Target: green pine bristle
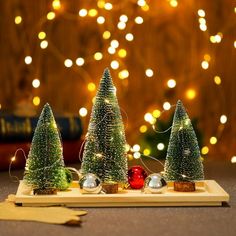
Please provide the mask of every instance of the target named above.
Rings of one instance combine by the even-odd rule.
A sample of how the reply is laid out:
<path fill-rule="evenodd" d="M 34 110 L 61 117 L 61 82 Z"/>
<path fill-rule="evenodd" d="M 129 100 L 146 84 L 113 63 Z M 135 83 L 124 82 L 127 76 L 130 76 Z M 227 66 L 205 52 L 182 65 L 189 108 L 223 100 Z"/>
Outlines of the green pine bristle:
<path fill-rule="evenodd" d="M 190 120 L 186 111 L 180 99 L 177 104 L 174 116 L 173 121 L 169 143 L 167 153 L 165 164 L 165 175 L 167 180 L 178 181 L 186 181 L 203 180 L 204 176 L 202 163 L 200 157 L 200 152 L 196 135 Z"/>
<path fill-rule="evenodd" d="M 69 187 L 68 178 L 65 168 L 63 159 L 62 148 L 61 142 L 58 129 L 55 125 L 55 120 L 50 106 L 47 102 L 43 108 L 36 127 L 32 141 L 30 151 L 28 155 L 27 164 L 26 164 L 24 180 L 25 180 L 27 184 L 33 186 L 33 188 L 45 189 L 46 188 L 56 188 L 60 190 L 63 190 Z"/>
<path fill-rule="evenodd" d="M 94 173 L 104 181 L 113 181 L 122 183 L 127 182 L 127 162 L 125 148 L 125 144 L 126 144 L 122 119 L 112 80 L 109 70 L 106 67 L 101 80 L 93 107 L 89 125 L 88 134 L 83 155 L 82 170 L 83 173 Z"/>

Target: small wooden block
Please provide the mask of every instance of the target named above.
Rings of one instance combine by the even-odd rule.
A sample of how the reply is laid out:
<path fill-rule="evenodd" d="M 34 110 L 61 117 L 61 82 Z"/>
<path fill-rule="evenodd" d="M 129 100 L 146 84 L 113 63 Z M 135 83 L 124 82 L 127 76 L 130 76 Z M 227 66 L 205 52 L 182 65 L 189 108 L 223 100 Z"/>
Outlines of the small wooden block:
<path fill-rule="evenodd" d="M 53 195 L 57 194 L 57 189 L 53 188 L 50 188 L 46 189 L 34 189 L 33 191 L 34 195 Z"/>
<path fill-rule="evenodd" d="M 113 194 L 118 193 L 118 183 L 103 183 L 102 186 L 103 191 L 108 194 Z"/>
<path fill-rule="evenodd" d="M 174 182 L 174 191 L 183 192 L 194 192 L 196 190 L 195 185 L 195 183 L 193 182 Z"/>

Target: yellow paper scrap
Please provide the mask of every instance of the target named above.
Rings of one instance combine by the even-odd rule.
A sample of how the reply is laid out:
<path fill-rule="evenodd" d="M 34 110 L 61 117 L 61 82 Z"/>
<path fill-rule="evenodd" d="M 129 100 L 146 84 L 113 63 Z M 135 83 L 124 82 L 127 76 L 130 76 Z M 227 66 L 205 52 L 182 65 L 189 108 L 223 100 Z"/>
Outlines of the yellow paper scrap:
<path fill-rule="evenodd" d="M 79 216 L 85 215 L 87 211 L 79 211 L 70 209 L 63 207 L 28 207 L 16 206 L 13 201 L 14 201 L 14 195 L 9 195 L 7 201 L 3 202 L 0 203 L 0 220 L 11 220 L 30 221 L 34 221 L 55 224 L 68 224 L 79 225 L 80 223 L 80 218 Z"/>

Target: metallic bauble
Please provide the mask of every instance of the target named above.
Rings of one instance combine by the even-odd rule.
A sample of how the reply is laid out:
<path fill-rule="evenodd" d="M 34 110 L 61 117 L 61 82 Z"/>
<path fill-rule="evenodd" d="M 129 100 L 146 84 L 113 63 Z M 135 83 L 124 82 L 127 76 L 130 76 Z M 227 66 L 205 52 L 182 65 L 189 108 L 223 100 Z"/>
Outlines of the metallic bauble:
<path fill-rule="evenodd" d="M 79 180 L 79 184 L 81 193 L 92 194 L 96 194 L 101 192 L 102 186 L 101 181 L 95 174 L 89 173 L 84 175 L 83 175 L 81 179 Z"/>
<path fill-rule="evenodd" d="M 161 174 L 155 173 L 154 174 L 150 174 L 145 180 L 144 187 L 143 186 L 143 191 L 146 193 L 160 193 L 164 192 L 167 188 L 167 184 L 165 180 L 163 178 Z"/>
<path fill-rule="evenodd" d="M 131 167 L 128 171 L 128 180 L 129 184 L 132 189 L 139 189 L 143 188 L 145 179 L 147 176 L 147 174 L 143 167 L 139 165 Z"/>

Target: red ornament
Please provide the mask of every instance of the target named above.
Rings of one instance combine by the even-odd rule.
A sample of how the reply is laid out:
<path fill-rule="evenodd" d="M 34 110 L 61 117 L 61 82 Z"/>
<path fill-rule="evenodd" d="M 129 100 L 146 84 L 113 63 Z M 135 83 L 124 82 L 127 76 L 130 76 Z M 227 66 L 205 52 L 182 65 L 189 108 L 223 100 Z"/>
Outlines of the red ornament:
<path fill-rule="evenodd" d="M 146 176 L 147 178 L 147 174 L 146 172 L 143 168 L 142 166 L 134 166 L 130 168 L 128 172 L 128 181 L 130 185 L 131 188 L 136 189 L 141 189 L 143 187 Z"/>

